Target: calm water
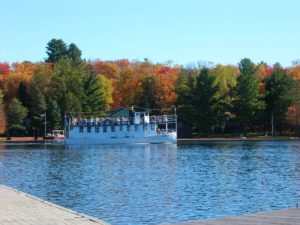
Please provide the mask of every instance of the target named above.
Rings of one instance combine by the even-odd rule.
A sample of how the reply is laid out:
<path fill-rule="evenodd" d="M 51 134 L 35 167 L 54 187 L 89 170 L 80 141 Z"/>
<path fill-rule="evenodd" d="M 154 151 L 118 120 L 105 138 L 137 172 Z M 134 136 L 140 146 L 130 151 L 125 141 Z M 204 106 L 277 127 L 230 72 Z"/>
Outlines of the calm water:
<path fill-rule="evenodd" d="M 295 207 L 296 203 L 300 203 L 300 142 L 239 142 L 227 143 L 221 142 L 184 145 L 134 145 L 110 146 L 71 147 L 67 149 L 61 146 L 0 146 L 0 183 L 19 189 L 50 201 L 101 219 L 113 224 L 154 224 L 192 220 L 261 211 Z"/>

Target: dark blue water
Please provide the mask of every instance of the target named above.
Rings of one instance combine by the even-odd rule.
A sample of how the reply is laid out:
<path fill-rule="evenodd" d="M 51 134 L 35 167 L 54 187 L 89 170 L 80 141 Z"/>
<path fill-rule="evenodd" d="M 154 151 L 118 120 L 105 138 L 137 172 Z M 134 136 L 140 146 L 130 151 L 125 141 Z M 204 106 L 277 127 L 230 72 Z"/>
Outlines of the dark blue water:
<path fill-rule="evenodd" d="M 0 183 L 1 183 L 75 210 L 104 220 L 110 223 L 123 225 L 134 224 L 157 224 L 242 214 L 266 210 L 272 210 L 293 207 L 300 202 L 300 142 L 217 142 L 211 143 L 176 145 L 136 145 L 73 147 L 65 148 L 61 146 L 0 146 Z"/>

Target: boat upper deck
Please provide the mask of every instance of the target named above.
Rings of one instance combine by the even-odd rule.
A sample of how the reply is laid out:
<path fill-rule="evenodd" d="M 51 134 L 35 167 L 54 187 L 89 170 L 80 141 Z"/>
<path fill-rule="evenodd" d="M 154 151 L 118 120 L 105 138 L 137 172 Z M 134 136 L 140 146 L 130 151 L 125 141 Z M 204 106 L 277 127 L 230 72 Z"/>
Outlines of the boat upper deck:
<path fill-rule="evenodd" d="M 131 125 L 138 125 L 153 124 L 157 125 L 164 124 L 175 124 L 176 122 L 176 115 L 156 115 L 158 116 L 132 117 L 73 117 L 69 118 L 65 121 L 67 126 L 91 127 L 94 126 L 112 126 Z"/>

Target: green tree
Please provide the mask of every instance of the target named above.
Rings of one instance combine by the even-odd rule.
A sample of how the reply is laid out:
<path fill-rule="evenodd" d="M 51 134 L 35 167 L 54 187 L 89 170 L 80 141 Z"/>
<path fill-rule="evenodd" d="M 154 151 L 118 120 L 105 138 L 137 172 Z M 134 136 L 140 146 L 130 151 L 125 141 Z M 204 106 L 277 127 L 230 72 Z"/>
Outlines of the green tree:
<path fill-rule="evenodd" d="M 235 98 L 234 105 L 235 109 L 236 117 L 238 124 L 242 129 L 243 133 L 246 133 L 248 126 L 255 122 L 257 118 L 260 113 L 264 108 L 264 103 L 259 93 L 259 81 L 257 75 L 257 68 L 255 64 L 249 59 L 245 58 L 240 61 L 239 66 L 240 74 L 237 79 L 237 84 L 235 88 Z"/>
<path fill-rule="evenodd" d="M 49 123 L 48 128 L 51 130 L 58 130 L 62 129 L 62 116 L 61 111 L 56 101 L 54 100 L 50 100 L 48 103 L 47 117 L 48 125 Z"/>
<path fill-rule="evenodd" d="M 273 72 L 271 76 L 266 78 L 265 87 L 267 92 L 265 98 L 266 105 L 266 109 L 268 121 L 270 121 L 272 125 L 272 135 L 275 128 L 278 127 L 282 133 L 283 127 L 285 123 L 286 114 L 288 110 L 288 107 L 297 102 L 299 98 L 299 95 L 297 91 L 297 82 L 293 78 L 289 76 L 283 68 L 279 64 L 275 64 L 273 68 Z"/>
<path fill-rule="evenodd" d="M 83 79 L 85 72 L 83 65 L 74 65 L 69 58 L 62 58 L 59 62 L 55 64 L 49 87 L 49 93 L 54 101 L 55 99 L 60 108 L 62 113 L 67 112 L 73 111 L 77 112 L 82 111 L 82 101 L 84 97 L 83 84 Z"/>
<path fill-rule="evenodd" d="M 193 91 L 195 87 L 196 83 L 197 76 L 199 73 L 199 71 L 194 69 L 182 68 L 177 80 L 176 85 L 176 90 L 175 90 L 178 97 L 176 102 L 176 106 L 178 109 L 178 117 L 181 122 L 181 126 L 190 130 L 193 128 L 194 124 L 194 120 L 190 118 L 195 118 L 196 112 L 196 108 L 194 107 L 193 96 Z"/>
<path fill-rule="evenodd" d="M 39 130 L 43 130 L 44 126 L 43 121 L 45 119 L 40 116 L 45 113 L 47 109 L 46 99 L 45 94 L 47 95 L 46 88 L 45 86 L 49 83 L 49 78 L 47 78 L 48 75 L 44 66 L 42 66 L 39 71 L 36 72 L 33 76 L 31 80 L 27 89 L 28 99 L 28 107 L 29 111 L 28 118 L 30 119 L 31 123 L 31 127 L 35 132 L 35 136 L 37 137 L 39 133 Z M 46 92 L 44 95 L 44 93 L 42 92 Z"/>
<path fill-rule="evenodd" d="M 72 60 L 74 64 L 80 64 L 82 62 L 81 55 L 82 54 L 80 49 L 73 43 L 71 43 L 68 48 L 68 57 Z"/>
<path fill-rule="evenodd" d="M 51 80 L 52 74 L 50 69 L 48 65 L 44 63 L 45 64 L 40 64 L 40 66 L 38 70 L 33 74 L 33 80 L 34 84 L 45 96 L 49 96 L 49 87 Z"/>
<path fill-rule="evenodd" d="M 33 81 L 29 86 L 28 89 L 28 93 L 29 93 L 28 97 L 29 101 L 29 114 L 28 116 L 31 121 L 32 129 L 34 130 L 36 139 L 39 135 L 39 130 L 40 130 L 44 127 L 43 122 L 43 117 L 40 116 L 45 113 L 47 108 L 45 97 L 42 93 L 37 87 Z"/>
<path fill-rule="evenodd" d="M 92 74 L 90 74 L 84 77 L 84 86 L 83 91 L 84 89 L 83 111 L 87 113 L 88 114 L 98 113 L 102 111 L 102 112 L 108 109 L 109 108 L 109 104 L 112 103 L 112 88 L 111 84 L 108 79 L 101 75 L 97 76 Z"/>
<path fill-rule="evenodd" d="M 238 68 L 234 66 L 228 65 L 225 66 L 221 65 L 216 65 L 215 67 L 210 70 L 210 74 L 214 77 L 215 77 L 215 83 L 218 87 L 215 97 L 217 101 L 215 107 L 216 114 L 216 118 L 218 122 L 218 126 L 221 130 L 223 133 L 225 130 L 225 128 L 228 122 L 234 117 L 233 110 L 233 104 L 234 98 L 232 94 L 232 92 L 237 83 L 237 77 L 239 73 Z"/>
<path fill-rule="evenodd" d="M 63 40 L 59 39 L 53 39 L 48 42 L 46 47 L 47 51 L 46 52 L 48 56 L 46 62 L 53 62 L 53 63 L 57 62 L 61 59 L 67 56 L 68 56 L 68 51 L 66 43 Z"/>
<path fill-rule="evenodd" d="M 206 135 L 212 132 L 215 128 L 217 123 L 216 120 L 216 109 L 215 111 L 216 103 L 216 95 L 218 90 L 218 86 L 215 81 L 215 77 L 209 74 L 209 68 L 201 68 L 200 74 L 197 78 L 195 87 L 192 93 L 193 104 L 195 108 L 195 115 L 194 119 L 196 123 L 196 130 L 202 132 Z"/>
<path fill-rule="evenodd" d="M 27 116 L 28 110 L 28 109 L 22 105 L 22 104 L 17 98 L 13 98 L 9 104 L 7 108 L 6 114 L 7 118 L 7 128 L 9 132 L 9 135 L 18 135 L 22 131 L 25 129 L 24 123 L 23 119 Z"/>
<path fill-rule="evenodd" d="M 26 86 L 24 81 L 21 81 L 19 85 L 17 93 L 17 97 L 21 102 L 23 106 L 28 107 L 28 95 L 27 86 Z"/>

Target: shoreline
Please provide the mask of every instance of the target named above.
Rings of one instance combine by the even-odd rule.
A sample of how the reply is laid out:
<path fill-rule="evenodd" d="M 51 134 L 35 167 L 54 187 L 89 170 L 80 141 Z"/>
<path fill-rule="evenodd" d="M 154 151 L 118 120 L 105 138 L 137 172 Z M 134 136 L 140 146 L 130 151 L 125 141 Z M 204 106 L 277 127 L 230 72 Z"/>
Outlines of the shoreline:
<path fill-rule="evenodd" d="M 207 137 L 209 138 L 179 138 L 176 140 L 180 143 L 193 142 L 210 142 L 221 141 L 219 142 L 225 141 L 223 142 L 230 141 L 300 141 L 300 138 L 296 137 L 242 137 L 244 138 L 236 137 L 231 137 L 225 138 L 217 137 L 211 138 Z"/>
<path fill-rule="evenodd" d="M 287 137 L 284 136 L 280 137 L 243 137 L 245 138 L 237 137 L 229 137 L 224 138 L 220 137 L 204 138 L 179 138 L 177 139 L 177 143 L 185 143 L 206 142 L 214 142 L 219 141 L 217 142 L 236 141 L 300 141 L 300 137 Z M 38 137 L 40 138 L 36 139 L 33 137 L 11 137 L 11 140 L 7 140 L 6 138 L 0 138 L 0 143 L 45 143 L 45 142 L 42 137 Z"/>
<path fill-rule="evenodd" d="M 40 138 L 36 139 L 33 137 L 12 137 L 10 138 L 12 139 L 8 140 L 4 137 L 5 138 L 0 138 L 0 143 L 44 143 L 43 137 L 38 137 Z"/>

